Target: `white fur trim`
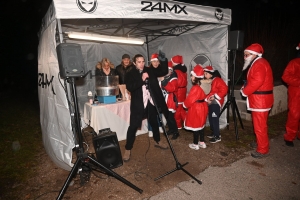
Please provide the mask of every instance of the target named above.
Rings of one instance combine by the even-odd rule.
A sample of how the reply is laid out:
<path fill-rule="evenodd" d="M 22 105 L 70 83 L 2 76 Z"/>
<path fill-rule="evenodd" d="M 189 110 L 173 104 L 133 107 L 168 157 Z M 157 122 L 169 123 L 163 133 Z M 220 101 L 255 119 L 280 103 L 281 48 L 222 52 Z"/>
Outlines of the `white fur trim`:
<path fill-rule="evenodd" d="M 296 50 L 299 50 L 300 48 L 298 45 L 296 48 Z"/>
<path fill-rule="evenodd" d="M 158 60 L 158 58 L 154 58 L 150 60 L 151 62 L 154 61 Z"/>
<path fill-rule="evenodd" d="M 242 95 L 242 96 L 247 97 L 249 95 L 245 95 L 243 92 L 243 87 L 240 91 Z"/>
<path fill-rule="evenodd" d="M 213 95 L 219 100 L 222 98 L 220 97 L 216 94 Z"/>
<path fill-rule="evenodd" d="M 263 55 L 261 54 L 251 50 L 244 50 L 252 54 L 257 55 L 260 57 Z"/>
<path fill-rule="evenodd" d="M 171 63 L 172 61 L 173 65 L 178 65 L 180 63 L 175 63 L 172 59 L 171 57 Z"/>
<path fill-rule="evenodd" d="M 185 124 L 185 120 L 184 122 L 184 128 L 187 130 L 195 131 L 202 130 L 204 127 L 205 129 L 205 123 L 204 126 L 196 128 L 186 126 Z"/>
<path fill-rule="evenodd" d="M 204 75 L 200 76 L 197 76 L 194 71 L 191 71 L 191 74 L 195 77 L 200 78 L 204 78 Z"/>

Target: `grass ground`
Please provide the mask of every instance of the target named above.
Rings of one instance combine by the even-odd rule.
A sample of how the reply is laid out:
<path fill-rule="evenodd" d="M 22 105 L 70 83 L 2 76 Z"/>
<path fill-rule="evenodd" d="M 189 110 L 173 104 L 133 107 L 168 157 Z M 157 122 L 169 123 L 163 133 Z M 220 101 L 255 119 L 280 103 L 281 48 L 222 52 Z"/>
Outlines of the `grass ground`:
<path fill-rule="evenodd" d="M 13 189 L 20 183 L 26 181 L 27 178 L 32 175 L 33 171 L 30 170 L 38 164 L 38 158 L 36 157 L 38 150 L 43 147 L 39 118 L 39 109 L 38 100 L 34 96 L 30 97 L 25 97 L 21 99 L 16 98 L 15 95 L 1 94 L 0 103 L 0 158 L 1 156 L 0 163 L 1 168 L 0 179 L 0 189 L 1 193 L 0 197 L 5 194 L 7 190 Z M 18 149 L 18 143 L 20 150 L 13 150 L 13 144 L 17 144 L 14 149 Z"/>

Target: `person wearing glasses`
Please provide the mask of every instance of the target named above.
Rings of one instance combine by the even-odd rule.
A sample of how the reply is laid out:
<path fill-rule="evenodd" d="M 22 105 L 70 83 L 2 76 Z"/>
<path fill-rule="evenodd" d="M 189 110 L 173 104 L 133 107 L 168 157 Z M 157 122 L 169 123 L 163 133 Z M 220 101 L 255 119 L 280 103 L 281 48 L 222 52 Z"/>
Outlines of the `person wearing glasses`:
<path fill-rule="evenodd" d="M 257 43 L 252 44 L 244 50 L 244 62 L 243 71 L 249 68 L 247 75 L 247 79 L 244 85 L 240 91 L 243 96 L 247 98 L 247 108 L 251 113 L 254 130 L 256 137 L 256 144 L 251 146 L 257 149 L 250 155 L 255 158 L 262 158 L 267 156 L 269 152 L 269 145 L 268 130 L 267 121 L 269 113 L 274 101 L 273 90 L 273 73 L 270 65 L 268 61 L 264 58 L 261 57 L 264 52 L 263 47 Z"/>

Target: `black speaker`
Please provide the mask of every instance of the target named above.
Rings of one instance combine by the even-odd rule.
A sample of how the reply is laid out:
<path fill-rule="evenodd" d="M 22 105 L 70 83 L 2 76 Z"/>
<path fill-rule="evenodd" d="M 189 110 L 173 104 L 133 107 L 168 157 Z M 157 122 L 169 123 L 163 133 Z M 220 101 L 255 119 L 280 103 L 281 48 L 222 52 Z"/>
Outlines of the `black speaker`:
<path fill-rule="evenodd" d="M 103 133 L 93 138 L 93 143 L 97 159 L 98 162 L 106 167 L 111 169 L 116 168 L 123 165 L 123 162 L 119 145 L 118 139 L 116 133 L 114 132 L 108 131 L 110 132 Z"/>
<path fill-rule="evenodd" d="M 243 48 L 244 33 L 242 31 L 238 30 L 236 31 L 230 31 L 229 36 L 229 42 L 228 49 L 231 50 L 242 50 Z"/>
<path fill-rule="evenodd" d="M 76 77 L 80 77 L 84 75 L 84 63 L 82 54 L 81 47 L 79 44 L 65 43 L 61 43 L 56 47 L 58 59 L 60 72 L 60 78 Z"/>

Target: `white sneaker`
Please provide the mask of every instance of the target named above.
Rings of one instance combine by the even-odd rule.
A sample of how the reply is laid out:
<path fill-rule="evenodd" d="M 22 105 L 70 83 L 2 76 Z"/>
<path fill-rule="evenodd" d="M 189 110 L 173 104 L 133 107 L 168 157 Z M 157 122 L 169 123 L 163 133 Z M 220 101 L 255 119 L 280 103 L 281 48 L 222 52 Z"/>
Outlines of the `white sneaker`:
<path fill-rule="evenodd" d="M 205 143 L 206 142 L 198 142 L 198 146 L 201 148 L 206 148 L 207 147 Z"/>
<path fill-rule="evenodd" d="M 189 144 L 189 146 L 190 148 L 195 150 L 199 150 L 199 145 L 196 145 L 192 143 L 193 144 Z"/>
<path fill-rule="evenodd" d="M 159 127 L 159 131 L 160 133 L 164 133 L 164 132 L 162 127 Z"/>
<path fill-rule="evenodd" d="M 148 131 L 148 133 L 149 137 L 153 137 L 153 132 L 152 131 Z"/>

